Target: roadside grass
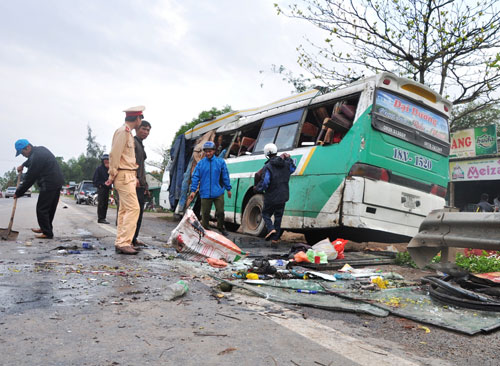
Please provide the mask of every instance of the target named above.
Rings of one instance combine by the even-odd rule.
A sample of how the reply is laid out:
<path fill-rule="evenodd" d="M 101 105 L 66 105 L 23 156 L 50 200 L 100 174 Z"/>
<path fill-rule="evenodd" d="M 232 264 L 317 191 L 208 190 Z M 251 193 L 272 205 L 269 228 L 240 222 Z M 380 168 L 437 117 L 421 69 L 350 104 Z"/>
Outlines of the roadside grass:
<path fill-rule="evenodd" d="M 472 273 L 477 273 L 500 272 L 500 252 L 497 252 L 497 254 L 488 256 L 486 252 L 483 252 L 484 255 L 478 256 L 473 255 L 468 257 L 461 253 L 457 253 L 455 261 L 458 266 Z M 414 268 L 418 268 L 408 252 L 400 252 L 396 254 L 395 262 L 397 265 L 406 266 Z M 441 255 L 439 254 L 432 259 L 432 263 L 439 263 L 441 260 Z"/>

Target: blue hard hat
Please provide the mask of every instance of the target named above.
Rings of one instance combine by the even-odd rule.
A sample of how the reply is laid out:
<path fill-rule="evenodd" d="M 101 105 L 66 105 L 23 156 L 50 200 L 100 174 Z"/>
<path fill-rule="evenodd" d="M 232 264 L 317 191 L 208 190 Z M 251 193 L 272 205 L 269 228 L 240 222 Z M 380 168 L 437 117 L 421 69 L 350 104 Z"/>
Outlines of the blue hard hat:
<path fill-rule="evenodd" d="M 210 150 L 215 150 L 215 146 L 214 142 L 210 141 L 206 141 L 208 142 L 205 142 L 203 146 L 203 150 L 207 150 L 212 149 Z"/>
<path fill-rule="evenodd" d="M 30 144 L 28 140 L 24 139 L 20 139 L 15 142 L 16 156 L 16 157 L 22 153 L 20 152 Z"/>

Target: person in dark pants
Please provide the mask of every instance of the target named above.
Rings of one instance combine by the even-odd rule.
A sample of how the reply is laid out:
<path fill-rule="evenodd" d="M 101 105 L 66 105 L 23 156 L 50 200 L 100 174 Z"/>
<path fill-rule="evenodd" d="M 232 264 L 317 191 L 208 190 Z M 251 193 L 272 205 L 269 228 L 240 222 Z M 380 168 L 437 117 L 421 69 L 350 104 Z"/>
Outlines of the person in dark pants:
<path fill-rule="evenodd" d="M 136 189 L 137 196 L 140 208 L 140 212 L 135 233 L 132 242 L 135 247 L 146 246 L 143 242 L 137 239 L 138 237 L 142 221 L 145 202 L 145 196 L 149 196 L 148 185 L 146 180 L 145 161 L 147 157 L 143 144 L 143 140 L 147 138 L 150 132 L 151 125 L 147 120 L 143 120 L 137 129 L 136 127 L 135 146 L 135 150 L 136 162 L 139 166 L 137 170 L 138 185 Z"/>
<path fill-rule="evenodd" d="M 296 169 L 294 162 L 290 159 L 290 155 L 285 153 L 277 157 L 277 146 L 271 143 L 264 146 L 264 153 L 268 160 L 263 168 L 262 178 L 254 189 L 258 192 L 264 192 L 264 207 L 262 213 L 262 217 L 265 223 L 267 231 L 266 240 L 272 240 L 272 244 L 277 244 L 281 235 L 281 223 L 286 203 L 289 199 L 289 180 L 291 175 Z M 271 219 L 274 214 L 274 225 Z"/>
<path fill-rule="evenodd" d="M 104 154 L 101 158 L 101 165 L 97 167 L 94 173 L 93 179 L 93 183 L 96 188 L 97 186 L 98 200 L 98 205 L 97 209 L 98 219 L 98 223 L 109 224 L 109 223 L 106 219 L 108 206 L 109 196 L 111 188 L 105 184 L 109 177 L 108 171 L 109 169 L 109 154 Z"/>
<path fill-rule="evenodd" d="M 189 199 L 193 201 L 199 184 L 199 191 L 201 199 L 201 206 L 202 224 L 205 229 L 209 229 L 209 222 L 210 212 L 213 204 L 215 205 L 215 209 L 217 221 L 217 229 L 225 236 L 229 235 L 224 228 L 224 190 L 227 190 L 228 198 L 231 198 L 231 187 L 228 170 L 224 160 L 215 156 L 215 144 L 211 141 L 207 141 L 203 146 L 205 156 L 196 166 L 192 175 L 191 190 Z"/>
<path fill-rule="evenodd" d="M 51 239 L 54 237 L 52 224 L 59 200 L 60 192 L 61 188 L 64 183 L 64 179 L 59 165 L 53 154 L 46 148 L 42 146 L 32 146 L 27 139 L 20 139 L 15 142 L 16 156 L 21 154 L 28 159 L 23 164 L 16 169 L 20 175 L 25 167 L 29 168 L 21 184 L 17 189 L 14 198 L 21 197 L 36 181 L 40 191 L 36 207 L 36 211 L 39 228 L 33 228 L 32 231 L 40 235 L 35 236 L 40 239 Z"/>

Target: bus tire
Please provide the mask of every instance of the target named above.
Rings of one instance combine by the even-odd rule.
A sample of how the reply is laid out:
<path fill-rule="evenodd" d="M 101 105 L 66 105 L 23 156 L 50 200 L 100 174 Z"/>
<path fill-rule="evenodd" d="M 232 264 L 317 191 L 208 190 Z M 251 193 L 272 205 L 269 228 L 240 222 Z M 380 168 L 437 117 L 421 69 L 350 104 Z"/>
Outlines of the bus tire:
<path fill-rule="evenodd" d="M 252 196 L 245 207 L 242 218 L 241 228 L 244 233 L 256 236 L 263 236 L 265 231 L 265 224 L 262 218 L 262 212 L 264 204 L 264 198 L 262 194 L 257 194 Z"/>

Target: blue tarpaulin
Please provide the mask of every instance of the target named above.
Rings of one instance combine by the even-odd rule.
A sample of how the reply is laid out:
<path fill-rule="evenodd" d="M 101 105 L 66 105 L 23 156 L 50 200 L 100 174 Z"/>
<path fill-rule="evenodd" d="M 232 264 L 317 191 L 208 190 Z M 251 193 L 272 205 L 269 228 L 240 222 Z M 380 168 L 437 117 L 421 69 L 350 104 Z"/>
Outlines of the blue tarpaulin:
<path fill-rule="evenodd" d="M 186 143 L 185 136 L 181 133 L 175 140 L 170 152 L 172 163 L 170 171 L 169 201 L 172 208 L 175 209 L 176 205 L 179 200 L 181 195 L 182 183 L 186 162 L 185 153 L 186 155 Z"/>

